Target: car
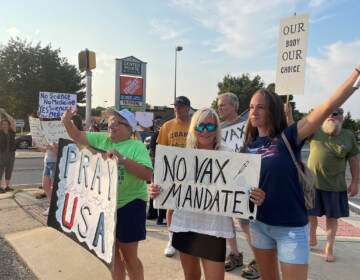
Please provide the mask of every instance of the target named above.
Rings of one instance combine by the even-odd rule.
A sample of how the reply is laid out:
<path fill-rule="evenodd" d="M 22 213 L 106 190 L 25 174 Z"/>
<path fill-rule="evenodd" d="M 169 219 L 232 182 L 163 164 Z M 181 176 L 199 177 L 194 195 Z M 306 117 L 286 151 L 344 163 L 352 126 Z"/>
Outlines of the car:
<path fill-rule="evenodd" d="M 27 149 L 32 146 L 32 138 L 31 133 L 27 133 L 26 135 L 16 136 L 15 138 L 15 142 L 16 148 L 23 149 Z"/>

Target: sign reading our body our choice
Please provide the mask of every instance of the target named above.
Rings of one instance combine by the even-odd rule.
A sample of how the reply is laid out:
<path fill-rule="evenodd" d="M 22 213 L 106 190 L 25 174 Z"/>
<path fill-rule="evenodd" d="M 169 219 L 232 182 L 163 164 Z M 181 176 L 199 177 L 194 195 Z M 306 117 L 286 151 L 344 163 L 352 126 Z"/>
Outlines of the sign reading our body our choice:
<path fill-rule="evenodd" d="M 62 232 L 78 243 L 82 245 L 100 259 L 112 269 L 114 258 L 115 230 L 116 226 L 117 194 L 117 162 L 113 159 L 108 159 L 105 153 L 101 153 L 87 148 L 78 146 L 74 143 L 64 139 L 60 139 L 59 144 L 59 151 L 57 165 L 48 221 L 48 225 L 53 227 Z M 73 257 L 69 254 L 69 258 Z"/>
<path fill-rule="evenodd" d="M 154 200 L 155 204 L 154 208 L 179 209 L 184 209 L 189 211 L 241 218 L 252 219 L 256 217 L 256 207 L 249 199 L 249 192 L 253 187 L 257 187 L 259 182 L 261 159 L 260 155 L 235 153 L 234 152 L 194 149 L 182 148 L 157 145 L 155 160 L 155 171 L 154 182 L 160 186 L 161 190 L 161 194 Z"/>
<path fill-rule="evenodd" d="M 60 118 L 65 111 L 70 107 L 75 110 L 77 106 L 77 94 L 62 93 L 44 92 L 40 92 L 39 97 L 39 112 L 41 118 Z"/>
<path fill-rule="evenodd" d="M 298 15 L 283 19 L 280 22 L 278 48 L 277 68 L 276 75 L 275 92 L 280 95 L 304 94 L 304 84 L 307 49 L 307 45 L 309 22 L 309 14 L 304 14 L 302 15 Z"/>

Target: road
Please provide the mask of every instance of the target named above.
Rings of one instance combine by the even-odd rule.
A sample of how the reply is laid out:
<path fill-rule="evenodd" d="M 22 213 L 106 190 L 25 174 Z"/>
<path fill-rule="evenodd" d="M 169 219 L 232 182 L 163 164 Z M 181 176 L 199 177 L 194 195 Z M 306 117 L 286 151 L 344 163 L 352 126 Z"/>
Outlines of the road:
<path fill-rule="evenodd" d="M 30 186 L 28 187 L 40 186 L 42 181 L 43 163 L 43 157 L 28 157 L 26 158 L 22 157 L 20 158 L 16 158 L 15 163 L 14 169 L 11 181 L 11 186 L 16 187 L 25 187 Z M 24 151 L 26 150 L 21 150 Z"/>

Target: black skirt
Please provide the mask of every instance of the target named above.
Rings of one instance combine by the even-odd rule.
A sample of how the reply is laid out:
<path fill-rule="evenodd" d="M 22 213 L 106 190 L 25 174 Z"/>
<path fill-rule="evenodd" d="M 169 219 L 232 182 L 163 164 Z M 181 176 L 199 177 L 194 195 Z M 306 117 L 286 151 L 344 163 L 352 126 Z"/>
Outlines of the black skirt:
<path fill-rule="evenodd" d="M 172 240 L 172 246 L 181 252 L 194 256 L 206 259 L 217 262 L 224 262 L 226 254 L 226 239 L 199 233 L 191 232 L 174 232 Z"/>

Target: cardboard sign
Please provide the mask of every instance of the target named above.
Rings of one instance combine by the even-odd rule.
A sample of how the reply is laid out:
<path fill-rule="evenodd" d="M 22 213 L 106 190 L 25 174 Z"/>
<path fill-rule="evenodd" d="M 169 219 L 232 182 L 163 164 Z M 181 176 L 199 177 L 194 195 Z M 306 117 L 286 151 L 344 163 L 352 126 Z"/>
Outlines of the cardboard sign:
<path fill-rule="evenodd" d="M 148 128 L 152 126 L 153 126 L 153 112 L 136 112 L 135 115 L 135 117 L 139 124 L 140 125 L 143 127 Z"/>
<path fill-rule="evenodd" d="M 71 107 L 73 111 L 76 109 L 77 103 L 77 94 L 62 93 L 40 92 L 39 97 L 39 110 L 41 118 L 60 118 L 65 111 L 66 111 L 68 107 Z"/>
<path fill-rule="evenodd" d="M 61 138 L 71 140 L 65 128 L 65 127 L 61 121 L 42 121 L 41 124 L 43 129 L 44 135 L 46 139 L 49 144 L 58 143 L 59 139 Z"/>
<path fill-rule="evenodd" d="M 190 211 L 226 216 L 249 219 L 255 219 L 257 207 L 249 200 L 249 193 L 252 187 L 257 187 L 259 183 L 261 160 L 261 155 L 242 154 L 231 152 L 182 148 L 157 145 L 155 160 L 155 173 L 154 182 L 160 186 L 162 190 L 161 194 L 155 199 L 155 208 L 178 209 L 184 209 Z"/>
<path fill-rule="evenodd" d="M 222 128 L 221 131 L 222 139 L 226 145 L 230 148 L 235 152 L 241 152 L 241 149 L 243 145 L 245 138 L 245 132 L 247 119 L 248 119 L 249 112 L 248 110 L 244 112 L 238 117 L 240 118 L 239 122 L 225 128 Z"/>
<path fill-rule="evenodd" d="M 39 118 L 29 117 L 29 122 L 30 130 L 32 137 L 33 143 L 34 141 L 37 147 L 42 147 L 47 145 L 48 144 L 44 135 L 44 133 L 41 127 L 41 123 Z"/>
<path fill-rule="evenodd" d="M 144 79 L 140 78 L 125 76 L 120 76 L 120 100 L 137 101 L 142 101 L 143 89 L 143 80 Z"/>
<path fill-rule="evenodd" d="M 280 20 L 278 48 L 277 70 L 276 75 L 275 92 L 280 95 L 304 94 L 304 83 L 306 62 L 307 50 L 307 43 L 309 23 L 309 14 L 304 14 L 302 15 L 294 16 Z"/>
<path fill-rule="evenodd" d="M 107 159 L 105 153 L 96 152 L 88 148 L 80 147 L 68 140 L 60 139 L 56 169 L 50 209 L 48 220 L 48 225 L 62 232 L 87 249 L 112 269 L 114 258 L 117 200 L 117 162 L 113 159 Z M 69 254 L 69 258 L 73 257 Z"/>

